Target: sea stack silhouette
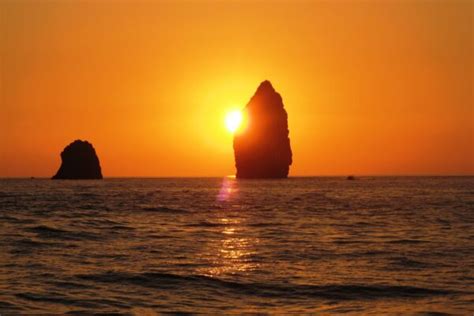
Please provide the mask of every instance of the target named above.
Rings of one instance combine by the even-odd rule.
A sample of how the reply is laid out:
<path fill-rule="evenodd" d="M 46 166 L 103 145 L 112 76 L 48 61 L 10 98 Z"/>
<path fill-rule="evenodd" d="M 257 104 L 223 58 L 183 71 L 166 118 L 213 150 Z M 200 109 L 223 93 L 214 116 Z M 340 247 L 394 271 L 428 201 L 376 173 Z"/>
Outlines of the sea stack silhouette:
<path fill-rule="evenodd" d="M 62 163 L 59 169 L 52 179 L 103 179 L 100 164 L 94 148 L 88 141 L 76 140 L 70 144 L 62 151 L 61 156 Z"/>
<path fill-rule="evenodd" d="M 290 145 L 287 115 L 280 95 L 273 87 L 270 81 L 266 80 L 261 83 L 243 111 L 246 118 L 246 125 L 242 131 L 235 134 L 233 143 L 237 178 L 288 178 L 289 167 L 292 163 L 292 153 Z"/>

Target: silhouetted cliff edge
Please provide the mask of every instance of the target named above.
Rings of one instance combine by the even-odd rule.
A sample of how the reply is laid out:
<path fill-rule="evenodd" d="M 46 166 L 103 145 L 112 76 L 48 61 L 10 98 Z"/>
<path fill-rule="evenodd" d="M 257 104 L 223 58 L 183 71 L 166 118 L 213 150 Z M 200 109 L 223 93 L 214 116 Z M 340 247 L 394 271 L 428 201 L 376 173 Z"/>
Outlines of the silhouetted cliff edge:
<path fill-rule="evenodd" d="M 90 143 L 86 141 L 77 140 L 70 144 L 62 151 L 61 156 L 62 163 L 57 173 L 51 179 L 103 179 L 100 164 L 94 148 Z"/>
<path fill-rule="evenodd" d="M 276 92 L 272 85 L 269 81 L 263 81 L 259 86 L 244 110 L 247 122 L 245 128 L 240 132 L 235 134 L 233 143 L 237 178 L 287 178 L 289 171 L 289 167 L 292 163 L 292 153 L 290 145 L 287 115 L 280 94 Z"/>

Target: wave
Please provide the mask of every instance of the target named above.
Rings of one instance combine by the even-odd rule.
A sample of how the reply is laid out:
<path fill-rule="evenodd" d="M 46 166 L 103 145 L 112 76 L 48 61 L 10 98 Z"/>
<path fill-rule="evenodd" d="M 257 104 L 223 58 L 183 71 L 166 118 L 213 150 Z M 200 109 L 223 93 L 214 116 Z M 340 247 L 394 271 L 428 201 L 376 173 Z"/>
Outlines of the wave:
<path fill-rule="evenodd" d="M 17 306 L 11 303 L 3 301 L 0 301 L 0 310 L 18 310 L 21 309 Z"/>
<path fill-rule="evenodd" d="M 395 258 L 391 258 L 391 262 L 389 266 L 395 270 L 397 270 L 401 268 L 408 269 L 424 269 L 429 268 L 434 266 L 434 264 L 428 264 L 430 263 L 415 260 L 404 257 L 397 257 Z"/>
<path fill-rule="evenodd" d="M 264 223 L 266 222 L 258 222 L 256 223 L 252 223 L 247 225 L 250 227 L 276 227 L 285 226 L 284 224 L 276 222 Z"/>
<path fill-rule="evenodd" d="M 31 249 L 36 249 L 44 247 L 61 247 L 65 246 L 61 243 L 57 242 L 47 242 L 34 240 L 27 238 L 23 238 L 13 242 L 12 245 L 15 250 L 14 252 L 31 251 Z"/>
<path fill-rule="evenodd" d="M 262 297 L 301 298 L 312 298 L 346 300 L 372 299 L 391 298 L 417 298 L 453 294 L 453 291 L 410 286 L 390 285 L 360 285 L 356 284 L 340 285 L 315 285 L 293 284 L 247 283 L 229 281 L 202 275 L 191 275 L 187 276 L 165 273 L 136 273 L 114 272 L 108 272 L 100 274 L 96 274 L 76 275 L 75 277 L 81 280 L 104 283 L 131 284 L 158 289 L 175 290 L 181 291 L 188 287 L 194 290 L 212 289 L 225 290 L 239 294 L 250 295 Z"/>
<path fill-rule="evenodd" d="M 425 243 L 429 243 L 429 241 L 422 240 L 410 239 L 401 239 L 399 240 L 394 240 L 388 241 L 385 243 L 398 244 L 416 244 Z"/>
<path fill-rule="evenodd" d="M 160 206 L 156 207 L 142 207 L 141 210 L 144 211 L 152 212 L 171 213 L 189 213 L 189 211 L 182 209 L 178 209 Z"/>
<path fill-rule="evenodd" d="M 203 220 L 196 223 L 192 223 L 184 225 L 187 227 L 219 227 L 226 226 L 229 224 L 225 223 L 216 223 L 205 220 Z"/>
<path fill-rule="evenodd" d="M 43 225 L 32 227 L 24 229 L 29 232 L 35 233 L 39 238 L 48 239 L 71 240 L 97 240 L 101 239 L 101 237 L 93 233 L 81 231 L 76 232 L 59 229 Z"/>
<path fill-rule="evenodd" d="M 31 224 L 35 223 L 35 221 L 31 219 L 23 219 L 12 216 L 6 215 L 0 215 L 0 220 L 3 221 L 12 223 L 25 224 Z"/>
<path fill-rule="evenodd" d="M 64 294 L 58 293 L 54 293 L 42 294 L 36 293 L 27 292 L 15 294 L 16 297 L 24 300 L 31 301 L 52 303 L 64 305 L 69 306 L 74 306 L 83 308 L 96 309 L 104 307 L 112 306 L 120 308 L 129 308 L 130 305 L 121 301 L 108 299 L 79 299 L 73 298 Z"/>

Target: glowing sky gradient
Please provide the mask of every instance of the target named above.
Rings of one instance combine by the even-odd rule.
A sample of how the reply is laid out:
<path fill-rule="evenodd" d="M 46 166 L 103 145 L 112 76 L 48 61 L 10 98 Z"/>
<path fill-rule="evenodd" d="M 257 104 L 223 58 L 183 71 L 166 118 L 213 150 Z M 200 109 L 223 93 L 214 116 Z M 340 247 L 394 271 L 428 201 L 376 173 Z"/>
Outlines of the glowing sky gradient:
<path fill-rule="evenodd" d="M 4 1 L 0 1 L 0 177 L 27 176 L 52 176 L 60 165 L 60 151 L 74 139 L 86 139 L 93 143 L 100 158 L 104 176 L 220 176 L 234 173 L 232 138 L 225 125 L 226 112 L 244 107 L 261 81 L 268 79 L 282 96 L 289 116 L 290 138 L 294 156 L 290 175 L 405 174 L 474 174 L 473 33 L 473 1 L 467 1 L 207 1 Z"/>

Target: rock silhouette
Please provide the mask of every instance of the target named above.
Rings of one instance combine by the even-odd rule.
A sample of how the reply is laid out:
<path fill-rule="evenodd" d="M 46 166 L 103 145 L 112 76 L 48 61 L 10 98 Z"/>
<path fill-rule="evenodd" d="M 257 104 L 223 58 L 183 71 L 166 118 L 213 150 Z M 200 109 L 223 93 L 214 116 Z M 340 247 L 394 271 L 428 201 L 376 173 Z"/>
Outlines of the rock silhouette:
<path fill-rule="evenodd" d="M 51 179 L 103 179 L 100 164 L 94 148 L 90 143 L 86 141 L 77 140 L 70 144 L 62 151 L 61 156 L 62 163 L 57 173 Z"/>
<path fill-rule="evenodd" d="M 288 175 L 289 167 L 292 163 L 292 153 L 290 145 L 287 115 L 280 94 L 275 91 L 272 85 L 269 81 L 263 81 L 259 86 L 244 110 L 244 115 L 246 118 L 246 127 L 241 131 L 235 134 L 233 143 L 237 178 L 286 178 Z"/>

